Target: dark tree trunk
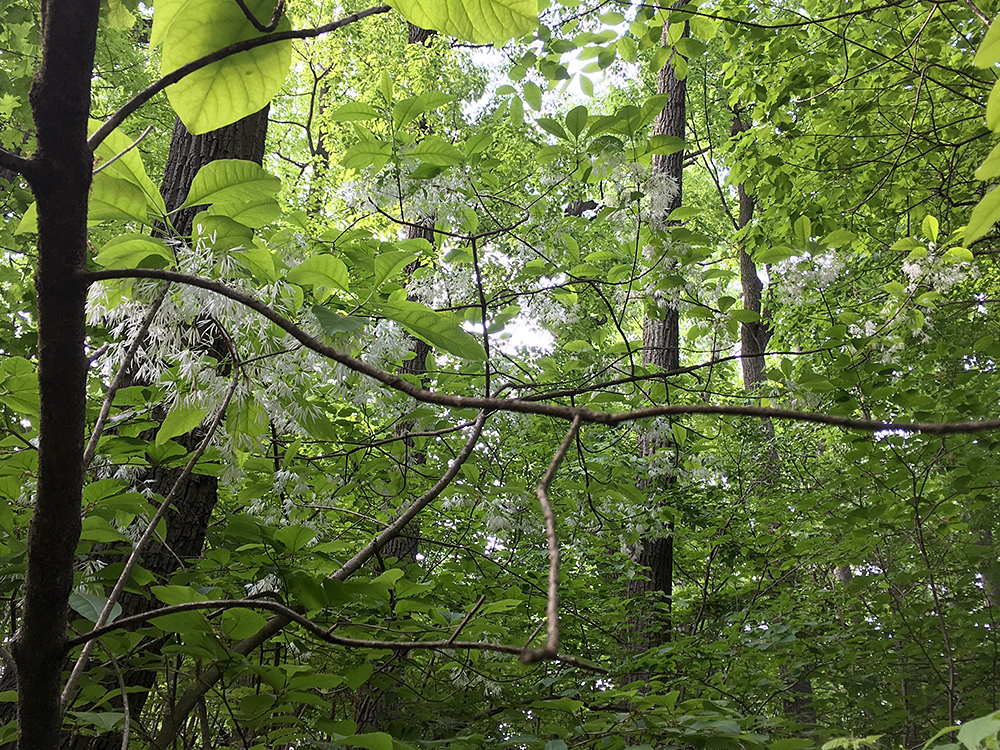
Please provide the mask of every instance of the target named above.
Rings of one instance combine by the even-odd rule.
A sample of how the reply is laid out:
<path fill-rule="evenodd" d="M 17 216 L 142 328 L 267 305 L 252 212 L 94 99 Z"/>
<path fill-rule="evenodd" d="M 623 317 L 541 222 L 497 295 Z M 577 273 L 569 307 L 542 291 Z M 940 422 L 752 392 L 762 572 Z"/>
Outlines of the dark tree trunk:
<path fill-rule="evenodd" d="M 243 159 L 262 164 L 266 135 L 268 107 L 229 126 L 198 136 L 190 134 L 180 120 L 176 120 L 161 190 L 169 212 L 182 204 L 199 169 L 206 164 L 219 159 Z M 181 488 L 166 516 L 167 532 L 164 545 L 153 539 L 142 556 L 141 565 L 154 575 L 156 584 L 165 583 L 184 561 L 202 555 L 206 531 L 217 500 L 217 478 L 193 473 Z M 124 674 L 127 688 L 144 688 L 129 693 L 130 715 L 136 718 L 141 714 L 156 679 L 156 672 L 148 669 L 135 669 Z M 64 743 L 64 750 L 115 750 L 122 745 L 122 733 L 112 732 L 99 735 L 69 735 Z M 154 467 L 137 484 L 142 488 L 166 497 L 182 470 Z M 125 591 L 120 602 L 123 616 L 145 613 L 159 605 L 153 598 Z M 174 229 L 180 237 L 190 234 L 194 217 L 200 209 L 188 207 L 175 214 L 172 221 Z M 177 439 L 187 450 L 194 450 L 204 435 L 196 431 Z M 129 549 L 105 548 L 96 551 L 104 557 L 128 553 Z M 158 653 L 162 643 L 156 642 L 142 652 L 141 657 L 148 658 Z M 109 684 L 109 689 L 117 689 L 117 685 Z"/>
<path fill-rule="evenodd" d="M 626 597 L 642 599 L 633 610 L 635 614 L 629 624 L 628 641 L 631 649 L 641 651 L 668 641 L 672 625 L 669 614 L 665 617 L 653 607 L 654 602 L 664 602 L 669 613 L 673 589 L 673 526 L 669 523 L 665 535 L 640 539 L 638 555 L 639 577 L 627 582 Z M 671 371 L 679 368 L 679 311 L 660 299 L 647 300 L 643 331 L 643 364 L 661 371 Z M 658 93 L 670 95 L 667 104 L 657 117 L 654 126 L 654 134 L 684 138 L 686 118 L 686 81 L 678 78 L 670 61 L 659 71 L 657 88 Z M 681 205 L 684 153 L 680 151 L 674 154 L 653 156 L 652 174 L 665 175 L 677 182 L 676 195 L 664 211 L 668 213 Z M 639 436 L 638 452 L 641 457 L 648 458 L 669 443 L 664 438 L 649 433 Z M 637 485 L 653 498 L 657 498 L 672 480 L 646 477 L 638 480 Z M 625 676 L 626 682 L 648 679 L 648 672 L 636 671 Z M 662 40 L 667 45 L 668 25 L 664 25 Z"/>
<path fill-rule="evenodd" d="M 73 586 L 74 557 L 81 529 L 87 362 L 84 349 L 86 285 L 81 278 L 87 267 L 87 205 L 94 157 L 86 142 L 99 7 L 99 0 L 69 0 L 60 3 L 42 2 L 42 63 L 31 88 L 30 100 L 37 130 L 37 147 L 26 175 L 37 202 L 39 223 L 36 283 L 39 345 L 38 360 L 40 403 L 37 491 L 28 537 L 23 619 L 11 646 L 18 679 L 18 747 L 24 750 L 54 750 L 59 746 L 63 713 L 60 701 L 65 651 L 68 598 Z"/>

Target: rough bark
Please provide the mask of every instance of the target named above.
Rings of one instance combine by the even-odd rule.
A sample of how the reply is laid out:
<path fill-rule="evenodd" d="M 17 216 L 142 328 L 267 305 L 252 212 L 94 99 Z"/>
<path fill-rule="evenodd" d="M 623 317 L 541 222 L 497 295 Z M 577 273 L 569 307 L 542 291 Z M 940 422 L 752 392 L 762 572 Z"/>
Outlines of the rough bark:
<path fill-rule="evenodd" d="M 651 599 L 662 601 L 669 611 L 673 588 L 673 538 L 671 524 L 664 535 L 645 538 L 640 541 L 637 560 L 641 576 L 626 582 L 626 597 L 647 599 L 633 610 L 637 613 L 629 623 L 628 646 L 637 651 L 644 650 L 669 640 L 671 627 L 669 614 L 663 619 L 654 613 Z M 646 302 L 647 311 L 643 327 L 643 364 L 664 371 L 679 369 L 679 310 L 661 300 L 653 299 Z M 686 117 L 686 81 L 677 77 L 671 61 L 659 71 L 657 93 L 670 95 L 667 104 L 657 117 L 654 126 L 654 134 L 684 138 Z M 673 154 L 653 156 L 652 173 L 668 176 L 677 182 L 676 196 L 665 209 L 668 213 L 681 205 L 684 153 L 680 151 Z M 638 439 L 638 452 L 641 457 L 650 457 L 666 444 L 666 439 L 647 432 Z M 642 478 L 636 484 L 655 498 L 671 480 Z M 648 679 L 648 673 L 636 672 L 624 676 L 627 682 Z M 664 25 L 662 40 L 667 45 L 668 25 Z"/>
<path fill-rule="evenodd" d="M 268 107 L 233 124 L 202 135 L 191 135 L 178 118 L 175 124 L 161 189 L 168 212 L 183 204 L 198 169 L 217 159 L 243 159 L 262 164 L 266 137 Z M 142 556 L 141 565 L 154 575 L 156 584 L 165 583 L 186 559 L 198 557 L 202 554 L 205 534 L 218 497 L 216 477 L 193 473 L 180 490 L 166 517 L 167 534 L 163 544 L 153 540 Z M 124 675 L 127 688 L 144 688 L 128 694 L 130 714 L 139 718 L 156 679 L 156 671 L 135 668 Z M 69 735 L 64 742 L 63 750 L 115 750 L 121 747 L 122 737 L 120 731 L 95 735 Z M 182 470 L 155 467 L 137 482 L 140 488 L 166 496 Z M 123 616 L 145 613 L 159 605 L 153 598 L 132 592 L 125 592 L 120 602 Z M 176 212 L 172 221 L 174 231 L 182 237 L 191 233 L 193 219 L 201 208 L 193 207 Z M 177 440 L 189 450 L 193 450 L 203 435 L 196 431 Z M 95 550 L 105 558 L 122 554 L 115 546 Z M 157 641 L 142 652 L 141 657 L 148 658 L 156 654 L 162 644 Z"/>
<path fill-rule="evenodd" d="M 27 177 L 36 199 L 39 222 L 36 284 L 39 342 L 40 435 L 36 505 L 29 529 L 23 619 L 11 647 L 18 677 L 18 747 L 24 750 L 54 750 L 59 746 L 63 711 L 60 704 L 61 675 L 64 664 L 68 599 L 73 583 L 74 558 L 81 528 L 87 361 L 84 350 L 86 285 L 80 278 L 87 263 L 87 209 L 93 157 L 86 140 L 99 5 L 98 0 L 45 0 L 42 4 L 42 63 L 31 88 L 30 101 L 37 130 L 37 146 Z"/>

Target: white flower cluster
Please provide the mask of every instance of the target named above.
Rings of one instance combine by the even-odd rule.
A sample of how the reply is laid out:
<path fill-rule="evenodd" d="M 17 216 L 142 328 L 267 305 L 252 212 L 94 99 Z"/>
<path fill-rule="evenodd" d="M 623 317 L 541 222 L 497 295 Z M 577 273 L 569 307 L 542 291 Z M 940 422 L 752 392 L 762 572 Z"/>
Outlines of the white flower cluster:
<path fill-rule="evenodd" d="M 845 271 L 845 264 L 832 250 L 830 252 L 813 256 L 809 251 L 800 256 L 794 256 L 778 263 L 775 272 L 771 274 L 772 283 L 776 283 L 780 290 L 780 298 L 798 306 L 803 305 L 811 293 L 827 289 L 843 276 Z"/>
<path fill-rule="evenodd" d="M 937 248 L 934 243 L 930 243 L 927 254 L 922 258 L 907 259 L 901 267 L 908 280 L 907 291 L 912 293 L 923 287 L 928 287 L 932 290 L 945 294 L 968 277 L 974 270 L 968 262 L 964 261 L 958 262 L 948 261 L 936 252 Z"/>
<path fill-rule="evenodd" d="M 416 160 L 405 158 L 400 167 L 391 166 L 374 173 L 370 173 L 358 180 L 345 182 L 338 190 L 338 196 L 353 210 L 372 210 L 376 208 L 391 213 L 402 213 L 402 219 L 409 222 L 418 222 L 430 220 L 452 225 L 462 223 L 467 208 L 470 182 L 468 172 L 460 169 L 452 169 L 429 179 L 414 179 L 409 177 L 420 164 Z"/>

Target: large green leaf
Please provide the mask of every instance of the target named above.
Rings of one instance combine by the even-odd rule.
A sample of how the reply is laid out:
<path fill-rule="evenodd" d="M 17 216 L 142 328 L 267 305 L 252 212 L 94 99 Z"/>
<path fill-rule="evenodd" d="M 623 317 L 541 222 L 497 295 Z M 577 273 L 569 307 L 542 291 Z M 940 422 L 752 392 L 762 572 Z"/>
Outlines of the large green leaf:
<path fill-rule="evenodd" d="M 533 0 L 393 0 L 389 3 L 412 23 L 420 28 L 432 30 L 477 43 L 489 43 L 502 44 L 511 38 L 527 34 L 536 28 L 538 21 L 538 3 Z"/>
<path fill-rule="evenodd" d="M 402 324 L 410 332 L 433 346 L 465 359 L 481 361 L 486 360 L 486 353 L 481 343 L 472 335 L 463 329 L 458 319 L 451 315 L 438 312 L 423 304 L 404 300 L 398 302 L 381 304 L 380 309 L 383 315 Z"/>
<path fill-rule="evenodd" d="M 94 177 L 88 210 L 88 223 L 96 223 L 109 220 L 117 220 L 147 222 L 147 198 L 141 188 L 128 180 L 114 177 L 102 172 Z"/>
<path fill-rule="evenodd" d="M 348 290 L 349 276 L 346 265 L 340 260 L 330 255 L 319 255 L 311 257 L 288 272 L 287 279 L 291 284 L 333 287 Z"/>
<path fill-rule="evenodd" d="M 166 216 L 166 208 L 159 190 L 147 174 L 138 149 L 132 148 L 134 141 L 119 129 L 115 129 L 98 145 L 94 152 L 95 168 L 102 169 L 100 173 L 126 180 L 139 187 L 145 196 L 150 209 L 159 216 Z M 88 128 L 90 134 L 102 124 L 97 120 L 90 120 Z"/>
<path fill-rule="evenodd" d="M 439 92 L 429 92 L 398 102 L 393 108 L 392 116 L 397 129 L 402 129 L 415 118 L 426 112 L 437 108 L 454 100 L 456 98 Z"/>
<path fill-rule="evenodd" d="M 987 233 L 1000 218 L 1000 189 L 993 189 L 984 196 L 973 211 L 966 229 L 963 243 L 967 246 Z"/>
<path fill-rule="evenodd" d="M 156 434 L 155 445 L 161 445 L 171 438 L 185 434 L 199 425 L 208 413 L 208 408 L 194 406 L 183 402 L 178 402 L 167 415 Z"/>
<path fill-rule="evenodd" d="M 143 264 L 148 258 L 155 257 L 164 259 L 166 263 L 160 263 L 161 267 L 174 261 L 172 253 L 162 240 L 145 235 L 132 233 L 116 237 L 104 245 L 100 252 L 95 258 L 96 263 L 105 268 L 136 268 Z"/>
<path fill-rule="evenodd" d="M 170 104 L 191 133 L 200 134 L 232 123 L 263 108 L 281 87 L 291 63 L 291 42 L 286 41 L 266 45 L 232 56 L 194 72 L 166 90 Z M 232 44 L 261 36 L 244 14 L 239 5 L 231 0 L 156 0 L 151 41 L 154 46 L 162 44 L 161 74 L 165 75 L 190 62 Z M 268 23 L 275 6 L 274 0 L 248 0 L 245 4 L 261 23 Z M 282 31 L 291 28 L 287 18 L 283 17 L 275 30 Z"/>
<path fill-rule="evenodd" d="M 271 174 L 255 163 L 250 161 L 230 159 L 213 161 L 201 168 L 193 180 L 187 197 L 182 207 L 210 204 L 252 203 L 272 197 L 281 189 L 281 182 L 279 178 Z"/>
<path fill-rule="evenodd" d="M 995 63 L 1000 62 L 1000 23 L 996 18 L 991 25 L 979 48 L 974 60 L 976 66 L 987 68 L 992 67 Z"/>
<path fill-rule="evenodd" d="M 450 166 L 460 163 L 464 158 L 462 152 L 438 136 L 428 136 L 415 146 L 410 153 L 414 158 L 426 163 L 437 166 Z"/>

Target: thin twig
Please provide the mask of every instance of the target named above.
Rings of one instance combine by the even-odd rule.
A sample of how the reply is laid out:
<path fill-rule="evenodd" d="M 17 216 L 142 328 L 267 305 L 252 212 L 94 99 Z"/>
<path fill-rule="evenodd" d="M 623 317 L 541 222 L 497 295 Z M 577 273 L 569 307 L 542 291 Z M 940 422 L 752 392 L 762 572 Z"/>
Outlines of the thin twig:
<path fill-rule="evenodd" d="M 253 13 L 247 6 L 243 0 L 235 0 L 238 6 L 256 30 L 262 33 L 268 33 L 273 32 L 276 28 L 284 9 L 284 0 L 280 0 L 276 5 L 268 25 L 261 24 Z"/>
<path fill-rule="evenodd" d="M 94 457 L 115 397 L 122 385 L 134 358 L 146 335 L 152 322 L 170 287 L 169 281 L 163 287 L 144 318 L 137 331 L 123 358 L 120 366 L 109 386 L 94 428 L 84 452 L 83 465 L 85 469 L 89 466 Z"/>
<path fill-rule="evenodd" d="M 109 160 L 93 170 L 93 175 L 98 174 L 137 146 L 145 138 L 152 132 L 154 126 L 151 125 L 146 128 L 144 132 L 127 147 Z"/>
<path fill-rule="evenodd" d="M 222 420 L 239 384 L 240 363 L 235 345 L 231 338 L 223 331 L 223 335 L 233 355 L 234 362 L 232 382 L 223 401 L 205 435 L 151 519 L 142 535 L 135 545 L 95 625 L 95 631 L 106 624 L 128 581 L 134 568 L 138 563 L 140 555 L 156 532 L 156 527 L 165 515 L 173 500 L 192 473 L 195 466 L 204 453 Z M 87 665 L 95 643 L 89 641 L 75 664 L 70 676 L 64 687 L 61 700 L 64 711 L 72 696 Z"/>
<path fill-rule="evenodd" d="M 479 609 L 486 600 L 486 596 L 484 593 L 480 598 L 475 605 L 466 615 L 453 632 L 447 643 L 452 644 L 462 630 Z"/>
<path fill-rule="evenodd" d="M 548 491 L 561 464 L 574 441 L 582 421 L 578 414 L 573 420 L 571 425 L 536 490 L 536 496 L 540 503 L 544 519 L 550 564 L 549 573 L 546 613 L 547 642 L 543 648 L 521 651 L 521 658 L 522 663 L 530 664 L 555 657 L 558 652 L 559 638 L 559 579 L 560 557 L 556 528 L 555 516 L 548 495 Z"/>

